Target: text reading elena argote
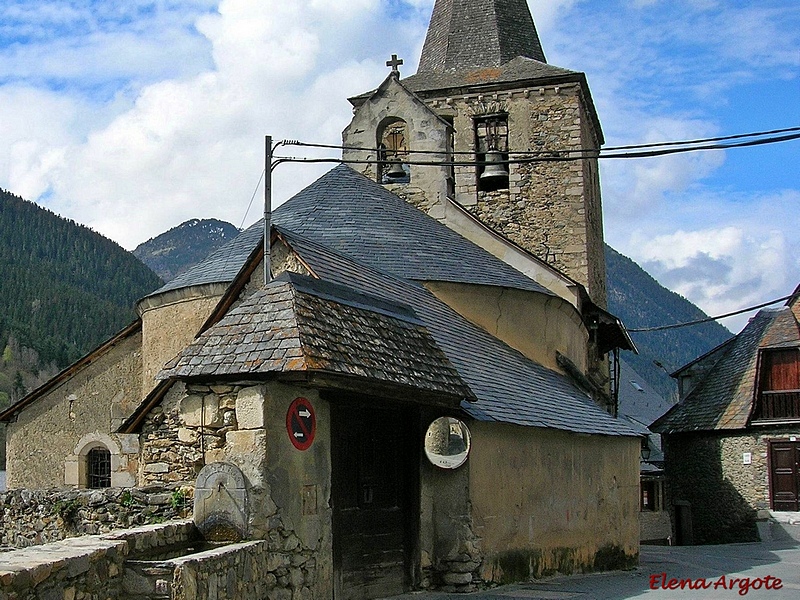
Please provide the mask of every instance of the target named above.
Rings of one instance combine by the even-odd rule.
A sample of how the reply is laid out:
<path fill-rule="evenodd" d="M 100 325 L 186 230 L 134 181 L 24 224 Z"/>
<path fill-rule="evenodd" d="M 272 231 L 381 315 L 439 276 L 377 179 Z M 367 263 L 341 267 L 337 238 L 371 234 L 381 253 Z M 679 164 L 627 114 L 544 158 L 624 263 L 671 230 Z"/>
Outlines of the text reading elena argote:
<path fill-rule="evenodd" d="M 752 590 L 778 590 L 783 588 L 782 579 L 771 576 L 755 578 L 722 575 L 715 579 L 700 578 L 694 579 L 683 579 L 669 578 L 667 573 L 650 574 L 649 584 L 650 590 L 675 590 L 679 589 L 696 590 L 727 590 L 736 591 L 740 596 L 745 596 Z"/>

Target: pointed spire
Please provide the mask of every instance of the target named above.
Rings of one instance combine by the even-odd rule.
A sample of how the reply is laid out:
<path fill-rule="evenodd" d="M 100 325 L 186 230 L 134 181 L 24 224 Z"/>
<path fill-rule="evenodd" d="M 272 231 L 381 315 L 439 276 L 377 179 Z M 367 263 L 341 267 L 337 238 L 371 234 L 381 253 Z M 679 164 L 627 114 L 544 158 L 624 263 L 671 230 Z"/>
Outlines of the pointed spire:
<path fill-rule="evenodd" d="M 519 56 L 531 58 L 541 62 L 547 62 L 526 0 L 436 0 L 421 57 L 418 72 L 447 72 L 485 67 L 497 67 Z"/>

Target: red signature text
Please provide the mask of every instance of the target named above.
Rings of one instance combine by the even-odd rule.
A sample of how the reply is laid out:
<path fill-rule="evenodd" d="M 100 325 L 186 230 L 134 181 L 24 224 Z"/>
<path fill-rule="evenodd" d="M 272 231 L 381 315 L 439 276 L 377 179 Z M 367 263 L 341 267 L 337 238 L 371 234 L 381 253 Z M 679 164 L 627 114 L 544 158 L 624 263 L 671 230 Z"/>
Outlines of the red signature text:
<path fill-rule="evenodd" d="M 735 577 L 723 575 L 715 579 L 698 578 L 694 579 L 689 578 L 685 579 L 668 578 L 667 573 L 650 574 L 649 584 L 650 590 L 675 590 L 679 589 L 698 590 L 713 589 L 736 590 L 741 597 L 747 595 L 750 590 L 778 590 L 784 587 L 781 579 L 769 575 L 764 577 L 755 578 L 743 577 Z"/>

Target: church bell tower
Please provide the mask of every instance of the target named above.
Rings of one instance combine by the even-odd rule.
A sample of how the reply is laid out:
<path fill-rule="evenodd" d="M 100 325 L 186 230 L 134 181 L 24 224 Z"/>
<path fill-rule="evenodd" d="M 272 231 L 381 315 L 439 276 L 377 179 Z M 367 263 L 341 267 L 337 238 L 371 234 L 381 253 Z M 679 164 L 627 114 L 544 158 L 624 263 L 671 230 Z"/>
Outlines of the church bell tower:
<path fill-rule="evenodd" d="M 457 205 L 491 228 L 584 286 L 595 305 L 606 307 L 606 284 L 600 187 L 596 152 L 605 141 L 584 73 L 548 65 L 526 0 L 436 0 L 416 75 L 401 79 L 396 58 L 388 64 L 393 70 L 377 90 L 351 99 L 355 118 L 343 133 L 344 159 L 371 160 L 375 163 L 357 168 L 429 214 L 447 223 L 448 204 Z"/>

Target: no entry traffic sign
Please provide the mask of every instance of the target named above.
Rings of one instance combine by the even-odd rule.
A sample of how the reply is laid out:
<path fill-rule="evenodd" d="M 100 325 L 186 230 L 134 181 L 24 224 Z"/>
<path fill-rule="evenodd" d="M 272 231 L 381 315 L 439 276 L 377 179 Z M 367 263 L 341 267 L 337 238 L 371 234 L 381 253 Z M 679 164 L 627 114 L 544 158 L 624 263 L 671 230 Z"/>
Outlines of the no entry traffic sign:
<path fill-rule="evenodd" d="M 310 447 L 314 440 L 316 427 L 315 414 L 310 401 L 305 398 L 298 397 L 291 404 L 287 412 L 286 423 L 287 430 L 290 440 L 295 447 L 300 450 L 306 450 Z"/>

